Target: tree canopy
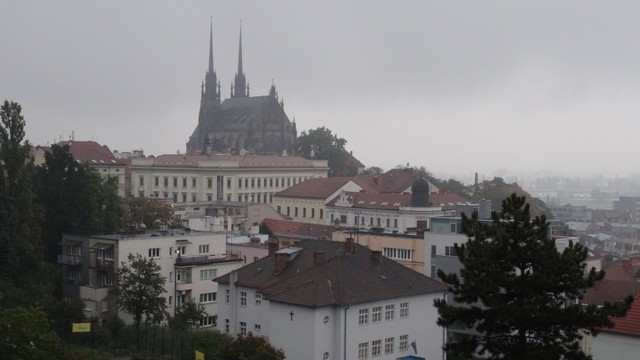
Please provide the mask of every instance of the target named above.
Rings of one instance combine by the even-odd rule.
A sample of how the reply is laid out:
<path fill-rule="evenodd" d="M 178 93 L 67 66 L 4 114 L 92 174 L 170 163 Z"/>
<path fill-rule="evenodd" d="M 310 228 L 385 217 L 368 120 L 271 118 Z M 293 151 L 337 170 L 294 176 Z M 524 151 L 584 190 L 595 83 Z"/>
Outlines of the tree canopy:
<path fill-rule="evenodd" d="M 158 323 L 162 322 L 167 316 L 165 299 L 161 296 L 164 292 L 164 286 L 167 279 L 160 274 L 161 267 L 153 259 L 143 257 L 138 254 L 134 256 L 130 254 L 128 258 L 129 262 L 121 262 L 121 266 L 114 276 L 114 285 L 110 290 L 110 294 L 116 297 L 118 305 L 123 310 L 132 316 L 136 325 L 140 324 L 142 320 Z"/>
<path fill-rule="evenodd" d="M 345 149 L 347 140 L 339 137 L 330 130 L 324 127 L 318 127 L 320 128 L 304 131 L 298 136 L 294 145 L 294 153 L 307 158 L 313 158 L 323 160 L 328 160 L 328 165 L 330 169 L 330 176 L 343 176 L 348 175 L 347 162 L 349 155 Z"/>
<path fill-rule="evenodd" d="M 605 272 L 586 268 L 587 249 L 579 244 L 571 244 L 561 252 L 557 251 L 554 240 L 549 238 L 549 229 L 544 215 L 531 218 L 526 198 L 513 194 L 502 202 L 502 212 L 492 214 L 492 222 L 488 224 L 479 221 L 475 212 L 471 219 L 463 215 L 463 230 L 470 239 L 464 245 L 456 245 L 457 256 L 463 266 L 459 274 L 446 274 L 439 270 L 438 275 L 449 286 L 452 297 L 447 301 L 441 299 L 434 301 L 439 313 L 438 325 L 449 327 L 456 322 L 476 331 L 478 335 L 465 337 L 457 342 L 447 344 L 446 349 L 454 354 L 469 357 L 480 355 L 495 359 L 589 359 L 580 348 L 581 330 L 587 330 L 595 334 L 603 327 L 612 327 L 611 316 L 624 316 L 632 300 L 631 296 L 623 302 L 601 306 L 580 304 L 575 300 L 583 297 L 587 289 L 603 278 Z"/>
<path fill-rule="evenodd" d="M 173 227 L 181 225 L 178 218 L 174 214 L 173 208 L 167 203 L 161 200 L 143 197 L 125 198 L 124 207 L 124 221 L 127 226 L 138 230 L 143 224 L 146 229 L 157 228 L 159 225 L 164 224 Z"/>

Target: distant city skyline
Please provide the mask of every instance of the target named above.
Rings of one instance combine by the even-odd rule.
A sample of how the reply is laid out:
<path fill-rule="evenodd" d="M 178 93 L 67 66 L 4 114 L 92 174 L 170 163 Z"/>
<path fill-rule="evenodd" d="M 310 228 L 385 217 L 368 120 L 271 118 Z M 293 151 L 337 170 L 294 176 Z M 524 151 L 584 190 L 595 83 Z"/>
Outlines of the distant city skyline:
<path fill-rule="evenodd" d="M 4 55 L 0 59 L 0 98 L 20 102 L 27 124 L 27 137 L 35 146 L 69 138 L 72 132 L 79 141 L 92 139 L 122 152 L 141 148 L 148 154 L 184 152 L 187 139 L 197 123 L 201 84 L 207 67 L 210 17 L 213 21 L 214 64 L 225 99 L 237 67 L 238 30 L 242 19 L 244 68 L 252 95 L 265 95 L 274 81 L 289 117 L 296 120 L 298 131 L 325 126 L 348 141 L 347 148 L 366 165 L 389 169 L 401 164 L 424 166 L 436 175 L 448 176 L 478 172 L 492 177 L 507 168 L 512 172 L 550 171 L 560 174 L 627 176 L 637 171 L 635 154 L 639 153 L 640 75 L 636 35 L 640 30 L 640 4 L 633 1 L 585 1 L 510 3 L 496 1 L 474 2 L 325 2 L 197 1 L 186 4 L 163 1 L 146 1 L 131 3 L 89 3 L 77 0 L 52 3 L 44 1 L 9 1 L 0 6 L 6 18 L 0 23 L 0 36 Z"/>

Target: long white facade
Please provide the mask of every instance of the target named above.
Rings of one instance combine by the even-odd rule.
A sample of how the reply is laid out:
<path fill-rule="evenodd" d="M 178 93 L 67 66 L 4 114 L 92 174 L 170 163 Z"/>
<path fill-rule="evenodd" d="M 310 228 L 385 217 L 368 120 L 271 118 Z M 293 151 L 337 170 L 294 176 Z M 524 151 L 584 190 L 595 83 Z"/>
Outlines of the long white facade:
<path fill-rule="evenodd" d="M 253 203 L 271 203 L 274 194 L 310 178 L 326 177 L 328 171 L 327 162 L 322 160 L 308 160 L 294 157 L 264 156 L 200 155 L 163 155 L 156 158 L 131 159 L 131 176 L 132 196 L 137 197 L 150 197 L 164 199 L 175 203 L 223 201 Z"/>

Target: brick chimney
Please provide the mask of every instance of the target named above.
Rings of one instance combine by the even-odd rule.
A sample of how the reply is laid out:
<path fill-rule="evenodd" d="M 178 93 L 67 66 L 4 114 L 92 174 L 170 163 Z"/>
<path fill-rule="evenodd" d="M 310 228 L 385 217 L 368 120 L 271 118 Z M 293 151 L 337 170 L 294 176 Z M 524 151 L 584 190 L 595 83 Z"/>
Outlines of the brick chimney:
<path fill-rule="evenodd" d="M 381 262 L 383 257 L 382 255 L 382 251 L 376 250 L 377 251 L 372 251 L 372 257 L 380 262 Z"/>
<path fill-rule="evenodd" d="M 355 248 L 354 239 L 350 237 L 348 238 L 346 238 L 345 245 L 345 251 L 348 253 L 353 253 L 355 252 Z"/>
<path fill-rule="evenodd" d="M 274 254 L 278 250 L 279 246 L 277 241 L 275 240 L 269 240 L 268 243 L 268 255 L 270 256 Z"/>
<path fill-rule="evenodd" d="M 274 269 L 275 273 L 279 273 L 283 271 L 286 268 L 287 264 L 287 257 L 288 257 L 286 253 L 275 253 L 274 260 L 275 258 L 275 264 Z"/>
<path fill-rule="evenodd" d="M 323 251 L 317 251 L 313 253 L 313 260 L 314 266 L 316 266 L 320 265 L 325 262 L 325 252 Z"/>

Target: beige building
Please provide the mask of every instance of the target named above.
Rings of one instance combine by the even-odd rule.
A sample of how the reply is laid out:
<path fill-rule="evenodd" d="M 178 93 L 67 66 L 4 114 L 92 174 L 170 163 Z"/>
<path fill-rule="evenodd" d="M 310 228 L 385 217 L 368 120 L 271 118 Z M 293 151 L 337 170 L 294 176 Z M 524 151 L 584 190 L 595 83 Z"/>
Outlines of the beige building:
<path fill-rule="evenodd" d="M 308 160 L 300 157 L 269 155 L 195 155 L 179 154 L 177 155 L 164 155 L 139 159 L 131 159 L 131 171 L 132 195 L 136 197 L 142 196 L 163 199 L 173 203 L 187 203 L 219 201 L 253 203 L 271 203 L 275 193 L 312 178 L 323 178 L 327 176 L 328 169 L 327 160 Z"/>
<path fill-rule="evenodd" d="M 348 177 L 333 177 L 329 178 L 313 178 L 274 194 L 272 206 L 280 213 L 296 221 L 320 224 L 327 224 L 327 215 L 326 204 L 333 198 L 343 191 L 359 191 L 363 188 Z"/>
<path fill-rule="evenodd" d="M 368 248 L 372 251 L 380 251 L 384 256 L 418 272 L 424 273 L 424 256 L 425 252 L 424 247 L 425 242 L 422 233 L 415 235 L 383 234 L 367 232 L 345 231 L 334 231 L 332 235 L 333 240 L 344 242 L 349 238 L 353 239 L 357 243 Z"/>

